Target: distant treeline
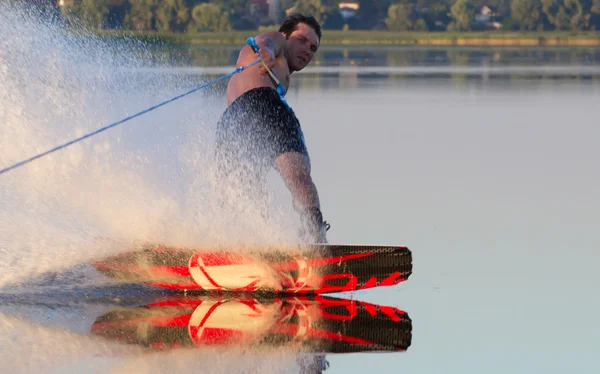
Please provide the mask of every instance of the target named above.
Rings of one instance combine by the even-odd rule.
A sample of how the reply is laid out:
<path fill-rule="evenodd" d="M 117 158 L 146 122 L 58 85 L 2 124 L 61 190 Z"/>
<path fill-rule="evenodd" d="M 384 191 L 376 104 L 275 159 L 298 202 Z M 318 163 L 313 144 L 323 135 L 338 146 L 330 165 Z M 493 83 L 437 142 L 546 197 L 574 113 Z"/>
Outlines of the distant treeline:
<path fill-rule="evenodd" d="M 480 31 L 485 30 L 520 31 L 579 31 L 600 30 L 600 0 L 364 0 L 354 1 L 328 0 L 281 0 L 279 9 L 273 18 L 273 10 L 253 0 L 63 0 L 60 10 L 62 17 L 73 24 L 82 22 L 94 28 L 188 33 L 240 30 L 253 30 L 275 25 L 283 19 L 286 10 L 312 15 L 320 21 L 324 29 L 336 30 L 446 31 Z M 359 8 L 353 15 L 351 10 L 340 12 L 340 3 L 358 3 Z"/>

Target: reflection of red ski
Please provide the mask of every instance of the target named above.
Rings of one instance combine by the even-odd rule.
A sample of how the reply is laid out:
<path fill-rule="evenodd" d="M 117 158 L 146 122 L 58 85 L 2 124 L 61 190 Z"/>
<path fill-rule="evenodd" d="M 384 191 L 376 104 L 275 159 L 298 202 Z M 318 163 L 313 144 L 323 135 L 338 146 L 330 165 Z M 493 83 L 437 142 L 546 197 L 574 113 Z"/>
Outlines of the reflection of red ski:
<path fill-rule="evenodd" d="M 262 349 L 270 347 L 296 347 L 302 351 L 329 353 L 340 353 L 368 351 L 404 351 L 410 346 L 412 337 L 412 322 L 406 313 L 394 307 L 376 305 L 358 301 L 317 296 L 312 298 L 302 297 L 288 297 L 260 300 L 253 296 L 242 295 L 228 298 L 203 296 L 189 297 L 173 297 L 140 307 L 116 309 L 98 318 L 91 328 L 93 334 L 125 343 L 141 345 L 149 348 L 162 349 L 197 346 L 235 346 L 251 349 Z"/>
<path fill-rule="evenodd" d="M 158 287 L 183 290 L 226 291 L 267 291 L 279 293 L 316 294 L 351 291 L 384 286 L 394 286 L 405 280 L 412 274 L 412 256 L 408 248 L 395 246 L 312 245 L 291 249 L 279 249 L 255 251 L 207 251 L 154 246 L 104 259 L 93 264 L 100 271 L 110 277 L 123 282 L 139 282 Z"/>

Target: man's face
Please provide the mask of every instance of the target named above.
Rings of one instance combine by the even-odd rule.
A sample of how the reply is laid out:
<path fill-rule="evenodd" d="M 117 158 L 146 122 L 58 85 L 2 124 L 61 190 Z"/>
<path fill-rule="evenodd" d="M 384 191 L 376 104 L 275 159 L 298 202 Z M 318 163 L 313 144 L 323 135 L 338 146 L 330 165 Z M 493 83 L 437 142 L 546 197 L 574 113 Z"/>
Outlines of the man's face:
<path fill-rule="evenodd" d="M 291 33 L 287 41 L 288 64 L 291 69 L 295 71 L 300 71 L 310 63 L 318 49 L 319 45 L 319 40 L 318 36 L 313 28 L 303 23 L 297 24 L 297 30 Z"/>

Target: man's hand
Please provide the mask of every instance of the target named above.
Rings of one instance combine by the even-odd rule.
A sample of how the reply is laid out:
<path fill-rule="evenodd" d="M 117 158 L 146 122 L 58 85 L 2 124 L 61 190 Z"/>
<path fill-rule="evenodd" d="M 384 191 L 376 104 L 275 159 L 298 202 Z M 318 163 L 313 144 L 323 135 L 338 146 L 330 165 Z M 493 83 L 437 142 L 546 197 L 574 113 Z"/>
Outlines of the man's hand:
<path fill-rule="evenodd" d="M 263 76 L 267 74 L 267 69 L 266 71 L 265 65 L 270 69 L 272 69 L 275 63 L 275 60 L 273 50 L 270 48 L 263 46 L 264 47 L 259 47 L 259 54 L 260 58 L 264 64 L 260 64 L 259 67 L 260 72 Z"/>
<path fill-rule="evenodd" d="M 324 220 L 320 209 L 316 208 L 310 208 L 301 213 L 301 225 L 300 233 L 301 237 L 305 242 L 312 243 L 318 243 L 327 244 L 326 232 L 329 230 L 329 224 Z"/>
<path fill-rule="evenodd" d="M 255 37 L 255 40 L 258 47 L 258 53 L 263 63 L 270 69 L 274 68 L 275 62 L 275 58 L 281 55 L 284 51 L 286 40 L 281 33 L 273 31 L 266 32 Z M 265 66 L 261 64 L 258 65 L 260 73 L 264 75 L 267 74 Z"/>

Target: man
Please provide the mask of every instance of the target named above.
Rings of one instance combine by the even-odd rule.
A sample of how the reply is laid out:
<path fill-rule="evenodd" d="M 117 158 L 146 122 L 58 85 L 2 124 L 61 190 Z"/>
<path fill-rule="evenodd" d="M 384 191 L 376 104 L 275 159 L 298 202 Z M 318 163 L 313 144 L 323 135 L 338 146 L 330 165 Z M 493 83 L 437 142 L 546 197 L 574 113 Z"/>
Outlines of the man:
<path fill-rule="evenodd" d="M 219 183 L 226 189 L 240 187 L 248 198 L 260 200 L 264 194 L 266 174 L 272 166 L 278 171 L 292 195 L 294 209 L 300 213 L 304 241 L 326 243 L 327 223 L 323 221 L 318 193 L 310 175 L 310 161 L 299 121 L 277 89 L 280 82 L 286 92 L 289 88 L 291 74 L 304 68 L 311 62 L 320 45 L 321 35 L 320 25 L 314 18 L 296 14 L 287 17 L 277 31 L 267 32 L 254 37 L 262 63 L 255 65 L 235 75 L 230 81 L 227 88 L 227 101 L 228 107 L 221 117 L 217 127 L 217 155 Z M 303 373 L 320 373 L 328 365 L 324 356 L 300 357 L 300 364 Z M 240 67 L 253 63 L 258 57 L 250 46 L 244 46 L 240 52 L 236 65 Z M 239 199 L 239 195 L 234 192 L 234 199 Z M 273 80 L 270 74 L 274 75 L 277 81 Z"/>
<path fill-rule="evenodd" d="M 310 175 L 310 162 L 301 127 L 295 115 L 284 99 L 276 90 L 277 86 L 270 73 L 288 90 L 292 73 L 301 70 L 310 63 L 318 49 L 321 38 L 321 27 L 314 18 L 296 14 L 287 17 L 277 31 L 266 32 L 254 37 L 262 63 L 255 65 L 233 76 L 227 87 L 227 109 L 220 118 L 217 128 L 217 159 L 219 182 L 225 189 L 235 185 L 243 189 L 248 196 L 259 199 L 264 192 L 266 175 L 272 166 L 277 170 L 292 195 L 294 209 L 300 214 L 305 240 L 317 243 L 326 243 L 327 223 L 323 221 L 318 193 Z M 242 48 L 237 61 L 237 67 L 245 66 L 257 60 L 258 56 L 251 46 L 247 45 Z"/>

